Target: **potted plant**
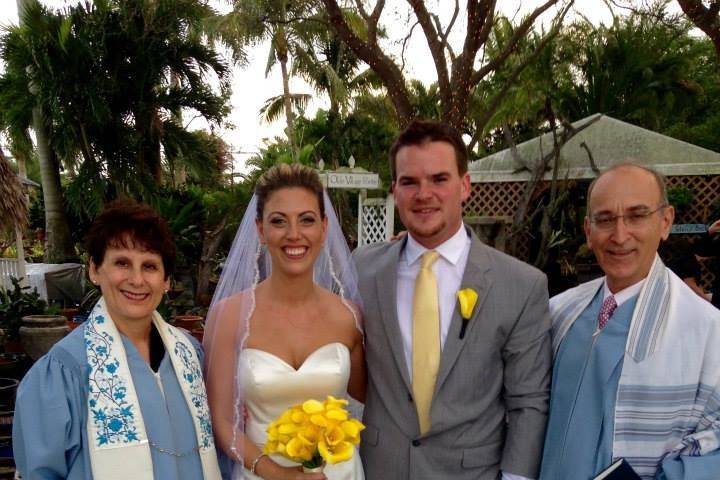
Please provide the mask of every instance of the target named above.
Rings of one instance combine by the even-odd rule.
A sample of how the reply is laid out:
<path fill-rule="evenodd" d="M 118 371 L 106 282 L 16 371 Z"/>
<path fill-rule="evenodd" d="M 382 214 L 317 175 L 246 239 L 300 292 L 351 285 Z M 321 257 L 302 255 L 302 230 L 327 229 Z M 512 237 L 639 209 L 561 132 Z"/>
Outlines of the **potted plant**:
<path fill-rule="evenodd" d="M 186 314 L 188 315 L 176 315 L 172 317 L 174 326 L 185 329 L 191 331 L 196 328 L 202 327 L 202 323 L 204 319 L 204 317 L 197 315 Z"/>
<path fill-rule="evenodd" d="M 4 290 L 0 290 L 0 326 L 4 332 L 3 340 L 5 347 L 5 351 L 22 352 L 22 348 L 19 345 L 19 330 L 24 316 L 31 315 L 36 315 L 44 313 L 47 306 L 46 303 L 35 290 L 30 291 L 30 287 L 22 287 L 18 279 L 12 278 L 12 289 Z"/>

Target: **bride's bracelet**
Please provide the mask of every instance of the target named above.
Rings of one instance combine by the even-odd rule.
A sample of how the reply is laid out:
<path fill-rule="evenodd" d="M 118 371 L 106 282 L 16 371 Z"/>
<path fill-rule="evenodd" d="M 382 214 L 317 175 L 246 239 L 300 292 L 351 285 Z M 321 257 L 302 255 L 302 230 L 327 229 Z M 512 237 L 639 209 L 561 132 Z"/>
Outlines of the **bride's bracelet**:
<path fill-rule="evenodd" d="M 250 473 L 254 475 L 256 474 L 256 468 L 259 462 L 263 457 L 267 457 L 268 456 L 264 453 L 260 453 L 253 461 L 250 468 Z"/>

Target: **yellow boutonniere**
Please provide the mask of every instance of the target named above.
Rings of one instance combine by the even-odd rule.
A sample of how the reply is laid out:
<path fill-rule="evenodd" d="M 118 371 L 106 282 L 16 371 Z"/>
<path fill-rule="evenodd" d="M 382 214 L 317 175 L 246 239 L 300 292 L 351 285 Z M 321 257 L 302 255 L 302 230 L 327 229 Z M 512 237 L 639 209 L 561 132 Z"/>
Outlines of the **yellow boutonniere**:
<path fill-rule="evenodd" d="M 464 338 L 465 332 L 478 298 L 477 292 L 470 288 L 465 288 L 457 292 L 457 296 L 460 304 L 460 312 L 463 319 L 459 339 Z"/>

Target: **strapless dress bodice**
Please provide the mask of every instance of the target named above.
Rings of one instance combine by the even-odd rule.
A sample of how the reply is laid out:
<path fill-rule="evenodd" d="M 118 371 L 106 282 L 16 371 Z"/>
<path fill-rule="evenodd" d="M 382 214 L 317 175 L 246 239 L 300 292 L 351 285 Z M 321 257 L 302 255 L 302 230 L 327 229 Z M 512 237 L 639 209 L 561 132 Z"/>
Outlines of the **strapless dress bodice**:
<path fill-rule="evenodd" d="M 339 342 L 333 342 L 320 347 L 308 356 L 303 363 L 296 369 L 274 354 L 259 349 L 247 348 L 241 352 L 239 365 L 240 381 L 244 391 L 247 414 L 245 432 L 251 441 L 262 448 L 266 439 L 266 429 L 269 423 L 278 418 L 287 408 L 310 399 L 324 400 L 327 396 L 346 397 L 347 387 L 350 374 L 350 354 L 347 346 Z M 336 465 L 327 465 L 324 472 L 329 480 L 360 480 L 364 478 L 358 452 L 350 460 Z M 244 476 L 239 476 L 239 471 L 235 471 L 235 478 L 258 479 L 243 468 Z M 273 460 L 287 466 L 295 464 L 284 458 L 273 455 Z"/>

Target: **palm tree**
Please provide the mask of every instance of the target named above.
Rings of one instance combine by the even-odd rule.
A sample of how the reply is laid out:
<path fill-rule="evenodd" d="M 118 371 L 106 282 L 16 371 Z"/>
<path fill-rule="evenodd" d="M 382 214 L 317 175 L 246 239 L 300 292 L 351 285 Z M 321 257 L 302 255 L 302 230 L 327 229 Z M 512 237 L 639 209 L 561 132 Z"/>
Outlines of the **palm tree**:
<path fill-rule="evenodd" d="M 37 88 L 37 96 L 52 124 L 49 134 L 51 150 L 59 153 L 65 165 L 78 171 L 67 191 L 69 203 L 81 211 L 95 213 L 106 198 L 120 191 L 147 198 L 163 181 L 164 163 L 171 167 L 180 161 L 199 174 L 215 172 L 216 163 L 207 150 L 208 143 L 177 121 L 179 111 L 190 109 L 213 124 L 218 124 L 228 112 L 229 69 L 204 33 L 205 22 L 216 14 L 201 0 L 176 0 L 159 2 L 150 0 L 106 0 L 88 4 L 80 4 L 61 13 L 50 13 L 35 2 L 24 35 L 11 31 L 5 40 L 6 45 L 19 36 L 19 44 L 25 46 L 25 63 L 18 63 L 17 72 L 25 72 L 24 65 L 32 64 L 33 83 Z M 219 80 L 219 88 L 211 88 L 213 78 Z M 51 32 L 41 37 L 39 33 L 46 30 Z"/>
<path fill-rule="evenodd" d="M 307 101 L 307 97 L 291 94 L 289 86 L 290 72 L 288 66 L 290 58 L 294 54 L 298 37 L 303 35 L 309 17 L 313 17 L 316 7 L 312 0 L 233 0 L 233 11 L 227 14 L 223 31 L 234 31 L 236 38 L 242 38 L 245 43 L 256 44 L 266 40 L 270 41 L 266 71 L 266 76 L 276 63 L 280 65 L 283 88 L 282 101 L 287 125 L 286 132 L 295 160 L 299 154 L 295 130 L 295 121 L 293 113 L 293 104 L 298 106 Z M 278 108 L 273 106 L 278 99 L 270 99 L 263 110 L 265 118 L 274 118 L 269 112 L 274 112 Z"/>
<path fill-rule="evenodd" d="M 30 59 L 26 57 L 22 64 L 9 65 L 6 58 L 6 67 L 10 75 L 15 75 L 16 80 L 25 77 L 27 88 L 23 96 L 26 104 L 31 97 L 36 97 L 31 110 L 31 121 L 26 117 L 13 126 L 15 145 L 25 144 L 27 152 L 27 134 L 27 129 L 31 123 L 35 133 L 37 148 L 37 157 L 39 161 L 45 210 L 46 232 L 45 261 L 49 263 L 60 263 L 76 258 L 63 202 L 58 159 L 50 145 L 48 119 L 37 94 L 37 77 L 33 78 L 37 72 L 33 69 Z M 36 0 L 16 0 L 21 24 L 27 24 L 31 18 L 42 12 L 42 8 Z M 50 36 L 54 33 L 51 29 L 59 25 L 50 22 L 42 26 L 51 28 L 33 32 L 29 27 L 17 29 L 15 41 L 28 41 L 33 33 L 37 36 Z M 23 56 L 22 48 L 18 44 L 3 47 L 4 52 L 18 60 Z"/>

